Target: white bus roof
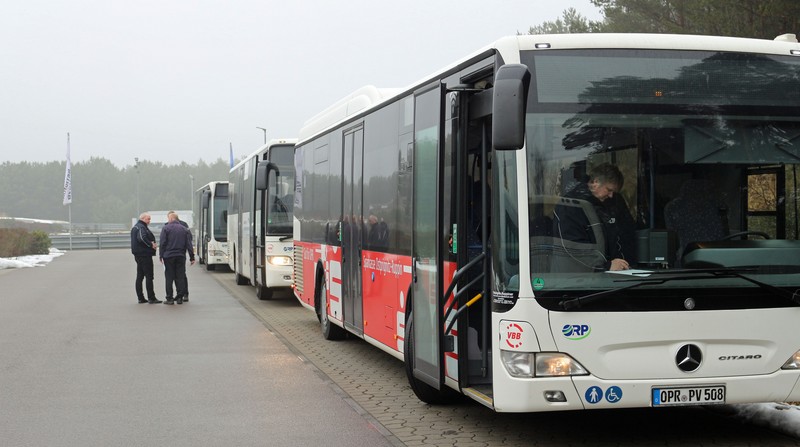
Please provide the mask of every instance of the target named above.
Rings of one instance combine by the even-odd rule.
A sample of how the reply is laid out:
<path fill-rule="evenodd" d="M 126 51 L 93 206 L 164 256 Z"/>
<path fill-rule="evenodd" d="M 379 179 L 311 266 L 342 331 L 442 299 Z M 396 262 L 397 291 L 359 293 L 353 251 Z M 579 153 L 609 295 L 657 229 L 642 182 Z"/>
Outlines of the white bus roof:
<path fill-rule="evenodd" d="M 217 181 L 212 181 L 198 188 L 195 192 L 199 192 L 204 190 L 206 189 L 210 189 L 212 185 L 213 186 L 219 184 L 227 184 L 230 182 L 227 180 L 221 180 Z"/>
<path fill-rule="evenodd" d="M 241 160 L 230 169 L 230 173 L 237 169 L 244 164 L 249 160 L 262 154 L 272 146 L 277 145 L 285 145 L 287 144 L 292 145 L 296 144 L 298 140 L 295 138 L 286 138 L 282 139 L 271 139 L 265 144 L 261 146 Z"/>
<path fill-rule="evenodd" d="M 299 133 L 299 141 L 303 142 L 359 113 L 378 106 L 405 92 L 425 84 L 465 62 L 487 51 L 496 50 L 503 56 L 505 63 L 519 63 L 519 51 L 528 50 L 536 50 L 543 51 L 561 49 L 648 49 L 697 50 L 756 53 L 800 56 L 800 46 L 794 34 L 785 34 L 778 36 L 773 40 L 714 36 L 635 33 L 589 33 L 575 34 L 523 35 L 504 37 L 443 68 L 436 71 L 405 88 L 379 88 L 369 85 L 363 87 L 348 95 L 306 121 Z"/>
<path fill-rule="evenodd" d="M 314 116 L 305 122 L 299 134 L 301 140 L 307 136 L 315 134 L 332 126 L 333 125 L 342 121 L 349 117 L 380 103 L 400 93 L 404 89 L 396 88 L 378 88 L 372 85 L 367 85 L 348 95 Z"/>

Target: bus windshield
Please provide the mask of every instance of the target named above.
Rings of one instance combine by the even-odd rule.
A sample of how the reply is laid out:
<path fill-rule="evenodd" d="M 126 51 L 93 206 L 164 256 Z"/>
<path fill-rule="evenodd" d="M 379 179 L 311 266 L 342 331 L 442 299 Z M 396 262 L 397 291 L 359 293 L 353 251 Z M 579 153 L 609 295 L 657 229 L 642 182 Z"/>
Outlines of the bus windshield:
<path fill-rule="evenodd" d="M 798 237 L 800 138 L 800 57 L 757 54 L 659 50 L 561 50 L 523 52 L 522 59 L 533 75 L 527 117 L 528 238 L 499 242 L 516 247 L 523 239 L 529 243 L 530 270 L 526 276 L 540 305 L 556 310 L 566 310 L 565 301 L 600 293 L 589 309 L 659 310 L 682 304 L 689 295 L 708 307 L 771 307 L 797 304 L 778 296 L 789 290 L 789 298 L 800 285 L 800 243 Z M 516 255 L 500 251 L 498 279 L 511 290 L 519 288 Z M 507 219 L 514 219 L 515 213 L 503 212 Z M 518 222 L 504 222 L 503 227 L 516 226 Z"/>
<path fill-rule="evenodd" d="M 292 235 L 293 196 L 295 176 L 294 171 L 294 145 L 281 145 L 272 147 L 269 152 L 269 160 L 278 170 L 271 170 L 269 174 L 267 194 L 267 222 L 266 235 Z"/>

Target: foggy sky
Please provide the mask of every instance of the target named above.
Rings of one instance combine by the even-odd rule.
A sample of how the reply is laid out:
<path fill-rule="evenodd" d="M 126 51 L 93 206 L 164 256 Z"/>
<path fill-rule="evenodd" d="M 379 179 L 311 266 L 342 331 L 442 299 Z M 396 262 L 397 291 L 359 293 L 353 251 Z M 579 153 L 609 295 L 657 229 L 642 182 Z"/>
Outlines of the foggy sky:
<path fill-rule="evenodd" d="M 227 159 L 230 144 L 237 159 L 254 151 L 265 139 L 260 127 L 267 128 L 267 138 L 294 138 L 306 120 L 361 86 L 371 84 L 381 87 L 404 87 L 502 37 L 527 32 L 529 27 L 557 19 L 569 5 L 591 19 L 600 19 L 599 11 L 586 0 L 551 1 L 545 0 L 406 0 L 395 2 L 376 0 L 321 1 L 253 0 L 142 0 L 125 2 L 117 0 L 5 0 L 0 6 L 0 163 L 63 161 L 66 157 L 66 133 L 70 133 L 72 163 L 103 156 L 119 167 L 134 165 L 134 158 L 170 164 Z"/>

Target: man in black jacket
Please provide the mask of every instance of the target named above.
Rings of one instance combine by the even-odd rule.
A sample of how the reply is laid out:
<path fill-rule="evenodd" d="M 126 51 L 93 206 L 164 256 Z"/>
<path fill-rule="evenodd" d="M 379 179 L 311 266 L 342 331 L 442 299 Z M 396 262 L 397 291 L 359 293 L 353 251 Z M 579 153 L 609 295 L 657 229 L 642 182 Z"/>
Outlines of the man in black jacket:
<path fill-rule="evenodd" d="M 587 182 L 576 185 L 573 189 L 566 193 L 565 197 L 583 200 L 591 204 L 595 211 L 600 222 L 590 222 L 584 212 L 580 208 L 558 205 L 556 209 L 554 236 L 576 242 L 595 243 L 592 226 L 602 225 L 605 242 L 604 260 L 603 265 L 592 266 L 597 270 L 609 270 L 614 271 L 627 270 L 635 260 L 634 236 L 635 224 L 626 204 L 619 192 L 623 185 L 624 177 L 616 166 L 609 164 L 601 164 L 589 170 L 589 178 Z"/>
<path fill-rule="evenodd" d="M 156 253 L 156 242 L 153 234 L 148 227 L 152 217 L 147 213 L 142 213 L 137 222 L 131 229 L 131 250 L 135 258 L 137 266 L 137 274 L 135 284 L 135 290 L 139 303 L 149 303 L 154 304 L 162 302 L 157 299 L 154 289 L 154 275 L 153 258 Z M 147 293 L 149 299 L 145 299 L 142 284 L 144 279 Z"/>
<path fill-rule="evenodd" d="M 186 252 L 188 251 L 191 265 L 195 264 L 195 256 L 192 244 L 191 234 L 188 229 L 181 225 L 176 213 L 172 212 L 168 214 L 168 222 L 162 229 L 160 235 L 160 258 L 165 267 L 166 293 L 166 299 L 165 304 L 182 304 L 187 292 L 186 275 Z M 173 281 L 177 290 L 177 294 L 173 302 Z"/>
<path fill-rule="evenodd" d="M 171 210 L 167 213 L 175 213 L 178 221 L 181 225 L 189 231 L 189 244 L 193 246 L 193 236 L 189 227 L 187 223 L 180 219 L 176 212 L 173 210 Z M 183 302 L 188 302 L 189 300 L 188 282 L 188 278 L 185 274 L 184 276 L 186 283 L 186 287 L 185 294 L 183 297 Z"/>

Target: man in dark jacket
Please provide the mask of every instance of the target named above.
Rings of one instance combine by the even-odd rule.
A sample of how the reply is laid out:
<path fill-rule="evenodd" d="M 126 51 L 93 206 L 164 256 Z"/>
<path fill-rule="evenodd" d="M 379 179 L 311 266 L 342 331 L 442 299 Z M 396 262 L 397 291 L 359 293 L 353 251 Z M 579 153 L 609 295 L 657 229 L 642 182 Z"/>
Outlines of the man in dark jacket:
<path fill-rule="evenodd" d="M 176 212 L 173 210 L 171 210 L 167 213 L 175 213 L 178 221 L 181 225 L 189 231 L 189 243 L 193 248 L 193 236 L 189 227 L 187 223 L 180 219 Z M 189 300 L 188 281 L 188 277 L 184 276 L 186 283 L 186 287 L 185 294 L 183 297 L 183 302 L 188 302 Z"/>
<path fill-rule="evenodd" d="M 588 217 L 580 208 L 560 205 L 556 207 L 554 235 L 570 241 L 586 243 L 595 243 L 592 226 L 602 225 L 605 242 L 604 260 L 603 265 L 593 266 L 597 270 L 607 270 L 616 271 L 629 269 L 635 258 L 634 238 L 635 224 L 622 196 L 618 194 L 623 185 L 623 176 L 616 166 L 609 164 L 602 164 L 590 169 L 588 182 L 580 183 L 567 193 L 565 197 L 584 200 L 592 205 L 600 222 L 589 222 Z"/>
<path fill-rule="evenodd" d="M 156 242 L 153 234 L 148 227 L 152 217 L 147 213 L 142 213 L 137 222 L 131 229 L 131 250 L 135 258 L 137 266 L 137 274 L 135 284 L 135 290 L 139 303 L 149 303 L 154 304 L 162 302 L 157 299 L 154 289 L 154 275 L 153 258 L 156 253 Z M 147 293 L 149 300 L 145 298 L 142 285 L 144 279 Z"/>
<path fill-rule="evenodd" d="M 189 230 L 180 224 L 177 214 L 172 212 L 168 214 L 168 222 L 162 229 L 160 235 L 160 258 L 165 267 L 166 293 L 166 299 L 165 304 L 182 304 L 187 291 L 186 276 L 186 254 L 188 250 L 190 263 L 194 266 L 195 256 Z M 173 302 L 173 281 L 177 290 L 177 294 Z"/>

